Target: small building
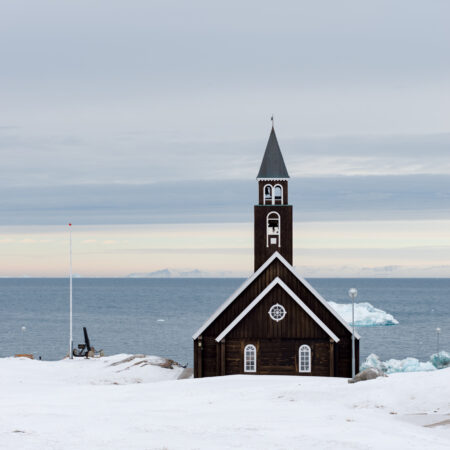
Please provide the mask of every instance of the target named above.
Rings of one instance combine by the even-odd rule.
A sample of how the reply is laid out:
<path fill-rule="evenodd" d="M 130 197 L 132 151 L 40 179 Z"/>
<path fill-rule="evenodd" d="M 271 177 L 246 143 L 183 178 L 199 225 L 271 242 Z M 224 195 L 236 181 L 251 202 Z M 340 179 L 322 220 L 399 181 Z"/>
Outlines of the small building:
<path fill-rule="evenodd" d="M 293 266 L 293 223 L 292 206 L 288 201 L 288 183 L 289 177 L 273 126 L 257 178 L 258 190 L 258 200 L 254 208 L 254 272 L 212 315 L 193 336 L 194 344 L 194 377 L 204 377 L 235 374 L 304 375 L 350 377 L 352 370 L 351 344 L 352 328 L 307 281 L 297 274 Z M 355 334 L 356 367 L 359 367 L 359 335 Z"/>

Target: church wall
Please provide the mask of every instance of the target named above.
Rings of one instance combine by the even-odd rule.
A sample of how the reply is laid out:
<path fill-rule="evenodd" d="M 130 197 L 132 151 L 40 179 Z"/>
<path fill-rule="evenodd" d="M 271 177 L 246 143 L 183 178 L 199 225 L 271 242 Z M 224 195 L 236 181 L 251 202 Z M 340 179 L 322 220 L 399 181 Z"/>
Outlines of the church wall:
<path fill-rule="evenodd" d="M 255 345 L 257 352 L 257 369 L 256 374 L 315 376 L 330 376 L 330 347 L 329 340 L 295 339 L 235 339 L 226 339 L 225 345 L 226 347 L 226 368 L 225 372 L 227 375 L 234 374 L 245 374 L 244 369 L 244 349 L 246 345 L 251 344 Z M 299 368 L 298 353 L 299 347 L 304 344 L 311 346 L 311 373 L 299 373 Z"/>
<path fill-rule="evenodd" d="M 204 337 L 202 340 L 202 349 L 201 353 L 202 357 L 202 376 L 205 377 L 220 375 L 220 372 L 217 371 L 217 344 L 214 338 L 210 337 Z"/>

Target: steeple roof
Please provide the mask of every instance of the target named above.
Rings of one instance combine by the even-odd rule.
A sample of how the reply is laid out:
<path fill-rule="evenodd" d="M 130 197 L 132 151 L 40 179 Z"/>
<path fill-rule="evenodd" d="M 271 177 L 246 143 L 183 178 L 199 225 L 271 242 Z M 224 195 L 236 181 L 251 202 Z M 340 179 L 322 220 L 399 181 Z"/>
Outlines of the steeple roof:
<path fill-rule="evenodd" d="M 273 126 L 270 135 L 263 158 L 258 175 L 257 174 L 257 179 L 269 178 L 284 179 L 289 177 L 277 139 Z"/>

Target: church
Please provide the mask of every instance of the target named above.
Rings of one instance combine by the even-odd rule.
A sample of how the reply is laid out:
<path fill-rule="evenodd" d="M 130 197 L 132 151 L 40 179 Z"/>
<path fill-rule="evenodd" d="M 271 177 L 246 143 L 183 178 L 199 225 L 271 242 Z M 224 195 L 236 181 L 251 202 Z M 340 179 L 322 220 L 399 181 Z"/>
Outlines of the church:
<path fill-rule="evenodd" d="M 195 378 L 236 374 L 250 374 L 351 377 L 352 367 L 352 328 L 307 281 L 297 274 L 293 266 L 293 211 L 288 199 L 288 183 L 289 177 L 273 126 L 270 135 L 257 178 L 258 192 L 257 203 L 254 207 L 254 272 L 209 318 L 193 336 L 194 346 L 194 374 Z M 355 333 L 356 367 L 359 367 L 359 335 Z"/>

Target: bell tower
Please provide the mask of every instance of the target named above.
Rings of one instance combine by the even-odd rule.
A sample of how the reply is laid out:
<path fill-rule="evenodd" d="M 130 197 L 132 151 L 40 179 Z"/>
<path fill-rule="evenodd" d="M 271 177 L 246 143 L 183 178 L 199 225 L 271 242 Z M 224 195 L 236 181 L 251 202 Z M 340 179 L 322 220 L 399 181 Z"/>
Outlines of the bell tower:
<path fill-rule="evenodd" d="M 258 186 L 258 203 L 254 207 L 254 255 L 255 271 L 277 250 L 292 266 L 293 258 L 292 229 L 293 228 L 292 205 L 288 205 L 288 181 L 289 177 L 275 133 L 273 125 L 257 178 Z"/>

